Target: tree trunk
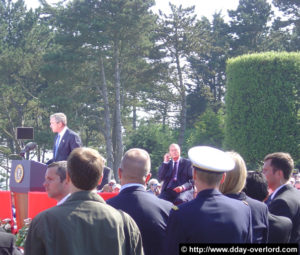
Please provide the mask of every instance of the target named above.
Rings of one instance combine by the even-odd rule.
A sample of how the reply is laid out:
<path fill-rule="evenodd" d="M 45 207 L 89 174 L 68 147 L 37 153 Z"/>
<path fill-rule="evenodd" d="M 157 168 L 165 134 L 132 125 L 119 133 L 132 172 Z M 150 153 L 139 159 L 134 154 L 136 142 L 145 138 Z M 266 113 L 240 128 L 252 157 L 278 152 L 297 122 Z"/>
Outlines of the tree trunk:
<path fill-rule="evenodd" d="M 115 139 L 116 143 L 115 145 L 113 170 L 116 178 L 118 177 L 117 171 L 120 165 L 123 153 L 122 131 L 121 112 L 120 92 L 121 88 L 120 73 L 120 57 L 119 46 L 117 42 L 114 45 L 114 50 L 115 72 L 115 119 L 114 123 L 115 135 Z"/>
<path fill-rule="evenodd" d="M 186 111 L 187 106 L 186 99 L 186 91 L 185 86 L 183 82 L 182 71 L 181 69 L 179 56 L 176 51 L 176 66 L 178 74 L 179 82 L 179 90 L 181 101 L 180 121 L 180 131 L 178 141 L 179 146 L 182 146 L 184 142 L 184 137 L 186 126 L 186 115 L 187 109 Z"/>
<path fill-rule="evenodd" d="M 104 103 L 105 124 L 104 127 L 105 125 L 104 135 L 106 143 L 107 167 L 113 168 L 113 155 L 112 142 L 111 129 L 110 112 L 108 96 L 106 79 L 105 74 L 103 59 L 101 55 L 100 56 L 100 64 L 102 80 L 102 88 L 101 93 L 103 97 Z"/>

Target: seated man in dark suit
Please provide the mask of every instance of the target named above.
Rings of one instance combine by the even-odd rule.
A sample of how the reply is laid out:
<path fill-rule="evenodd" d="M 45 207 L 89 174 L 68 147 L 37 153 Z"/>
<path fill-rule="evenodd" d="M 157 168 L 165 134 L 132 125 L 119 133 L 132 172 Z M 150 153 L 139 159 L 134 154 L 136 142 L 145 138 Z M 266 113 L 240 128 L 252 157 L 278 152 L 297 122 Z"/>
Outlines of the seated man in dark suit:
<path fill-rule="evenodd" d="M 7 233 L 0 227 L 0 254 L 14 255 L 21 255 L 22 253 L 15 245 L 15 237 L 13 234 Z"/>
<path fill-rule="evenodd" d="M 279 216 L 272 214 L 269 211 L 268 216 L 269 226 L 269 230 L 268 243 L 288 243 L 290 239 L 292 227 L 292 221 L 288 218 L 283 216 Z M 268 186 L 267 181 L 264 175 L 260 172 L 249 171 L 247 177 L 245 186 L 244 191 L 248 196 L 252 198 L 262 202 L 266 200 L 268 196 Z"/>
<path fill-rule="evenodd" d="M 164 181 L 161 190 L 160 198 L 167 200 L 177 205 L 188 201 L 192 200 L 194 195 L 193 182 L 192 165 L 190 160 L 180 157 L 180 149 L 179 145 L 175 144 L 171 144 L 169 147 L 169 153 L 164 154 L 164 161 L 161 165 L 158 171 L 158 176 L 160 181 Z"/>
<path fill-rule="evenodd" d="M 264 158 L 263 173 L 267 180 L 269 188 L 273 193 L 269 197 L 267 203 L 270 212 L 275 215 L 288 217 L 292 221 L 293 225 L 291 236 L 290 243 L 296 243 L 300 244 L 300 191 L 288 184 L 290 178 L 294 167 L 294 163 L 292 158 L 289 153 L 279 152 L 269 154 Z"/>
<path fill-rule="evenodd" d="M 81 140 L 78 134 L 73 131 L 67 127 L 67 118 L 65 114 L 63 113 L 55 113 L 50 116 L 50 129 L 51 127 L 53 133 L 57 133 L 57 134 L 54 141 L 53 150 L 53 158 L 47 162 L 48 165 L 53 162 L 66 160 L 73 149 L 77 148 L 82 146 Z"/>
<path fill-rule="evenodd" d="M 226 197 L 218 190 L 220 183 L 224 181 L 225 176 L 225 172 L 231 171 L 235 165 L 233 159 L 222 151 L 206 146 L 198 146 L 190 149 L 188 154 L 194 168 L 194 179 L 198 194 L 194 200 L 174 207 L 170 215 L 167 227 L 167 239 L 165 247 L 165 254 L 179 254 L 179 244 L 184 243 L 252 243 L 252 229 L 251 212 L 248 205 L 238 200 Z"/>
<path fill-rule="evenodd" d="M 126 152 L 122 160 L 121 165 L 118 171 L 122 187 L 120 194 L 106 202 L 117 209 L 120 209 L 128 213 L 136 222 L 141 232 L 144 249 L 146 255 L 155 255 L 164 254 L 162 250 L 166 235 L 165 231 L 169 214 L 173 205 L 169 202 L 161 199 L 146 191 L 146 185 L 151 176 L 150 170 L 151 166 L 150 157 L 148 153 L 144 150 L 135 148 Z"/>

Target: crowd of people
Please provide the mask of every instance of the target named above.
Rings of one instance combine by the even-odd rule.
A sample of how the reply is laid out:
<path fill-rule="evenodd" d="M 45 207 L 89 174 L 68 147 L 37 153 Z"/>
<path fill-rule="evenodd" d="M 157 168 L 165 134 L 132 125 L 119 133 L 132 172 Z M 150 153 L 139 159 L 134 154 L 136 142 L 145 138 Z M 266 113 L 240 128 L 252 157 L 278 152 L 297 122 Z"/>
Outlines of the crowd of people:
<path fill-rule="evenodd" d="M 236 152 L 226 152 L 207 146 L 197 146 L 189 149 L 187 158 L 182 157 L 179 145 L 171 144 L 158 171 L 158 180 L 151 178 L 151 161 L 149 153 L 145 149 L 133 148 L 124 153 L 118 172 L 119 185 L 112 177 L 112 170 L 105 166 L 104 158 L 94 149 L 76 146 L 70 150 L 67 160 L 49 162 L 45 177 L 44 187 L 49 196 L 57 200 L 57 206 L 41 212 L 32 220 L 25 244 L 25 254 L 30 255 L 45 254 L 49 255 L 116 254 L 144 254 L 148 255 L 171 254 L 180 254 L 179 243 L 229 243 L 233 244 L 250 243 L 300 243 L 300 192 L 290 182 L 294 167 L 293 158 L 286 152 L 275 152 L 265 156 L 262 171 L 247 171 L 246 165 L 242 157 Z M 117 195 L 105 202 L 96 192 L 115 192 Z M 14 255 L 18 252 L 10 238 L 9 243 Z M 59 146 L 55 139 L 54 155 Z M 57 138 L 66 144 L 64 138 Z M 58 123 L 51 123 L 52 128 Z"/>

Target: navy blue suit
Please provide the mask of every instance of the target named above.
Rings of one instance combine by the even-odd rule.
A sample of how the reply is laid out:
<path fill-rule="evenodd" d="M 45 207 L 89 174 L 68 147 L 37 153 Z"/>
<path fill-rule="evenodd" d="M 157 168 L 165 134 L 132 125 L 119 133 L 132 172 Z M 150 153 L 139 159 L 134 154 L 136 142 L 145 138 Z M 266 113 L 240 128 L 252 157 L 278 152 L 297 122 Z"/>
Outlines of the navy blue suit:
<path fill-rule="evenodd" d="M 61 139 L 58 149 L 57 153 L 56 154 L 56 158 L 55 155 L 54 157 L 56 148 L 55 149 L 56 140 L 58 135 L 57 134 L 54 140 L 53 153 L 53 159 L 50 160 L 46 163 L 48 164 L 59 161 L 66 160 L 73 149 L 77 148 L 82 146 L 81 140 L 78 134 L 71 130 L 68 127 L 65 133 Z"/>
<path fill-rule="evenodd" d="M 134 186 L 123 189 L 117 196 L 113 198 L 108 200 L 107 203 L 117 209 L 120 209 L 127 213 L 134 219 L 138 226 L 141 232 L 144 250 L 146 255 L 156 255 L 163 254 L 163 246 L 165 242 L 166 234 L 166 229 L 168 217 L 173 205 L 170 202 L 160 199 L 154 195 L 146 191 L 143 187 Z"/>
<path fill-rule="evenodd" d="M 268 206 L 270 213 L 280 216 L 284 216 L 289 218 L 292 221 L 293 225 L 291 236 L 290 243 L 296 243 L 300 244 L 300 191 L 288 184 L 284 186 L 275 194 L 275 197 L 269 202 Z"/>
<path fill-rule="evenodd" d="M 242 192 L 238 194 L 226 194 L 228 197 L 242 201 L 243 201 L 247 202 L 251 210 L 252 220 L 253 243 L 267 243 L 268 239 L 269 224 L 268 217 L 268 207 L 264 203 L 249 197 L 243 192 Z"/>
<path fill-rule="evenodd" d="M 191 201 L 178 206 L 178 209 L 173 209 L 170 215 L 167 228 L 167 239 L 165 249 L 166 254 L 179 254 L 179 243 L 252 243 L 252 227 L 251 212 L 249 206 L 240 201 L 226 197 L 214 188 L 200 191 L 195 199 Z"/>
<path fill-rule="evenodd" d="M 192 182 L 193 178 L 193 174 L 192 165 L 190 160 L 184 158 L 180 158 L 178 168 L 177 177 L 177 181 L 172 181 L 173 167 L 173 162 L 172 160 L 167 163 L 162 163 L 158 171 L 158 177 L 160 181 L 163 181 L 163 183 L 161 191 L 160 198 L 167 200 L 173 203 L 178 204 L 187 200 L 191 200 L 193 197 L 193 186 Z M 178 186 L 183 186 L 188 187 L 186 191 L 179 193 L 172 191 L 172 189 Z"/>

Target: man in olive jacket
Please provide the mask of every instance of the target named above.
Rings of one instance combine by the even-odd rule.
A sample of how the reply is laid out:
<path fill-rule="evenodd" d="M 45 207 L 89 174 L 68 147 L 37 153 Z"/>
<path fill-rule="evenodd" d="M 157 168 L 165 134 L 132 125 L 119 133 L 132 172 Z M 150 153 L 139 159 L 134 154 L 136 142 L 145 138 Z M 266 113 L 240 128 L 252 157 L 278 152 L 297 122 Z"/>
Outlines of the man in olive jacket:
<path fill-rule="evenodd" d="M 77 148 L 73 150 L 68 159 L 67 168 L 67 181 L 70 182 L 71 190 L 71 195 L 62 205 L 51 208 L 38 214 L 32 221 L 26 241 L 25 246 L 25 255 L 71 255 L 108 254 L 112 255 L 116 254 L 144 254 L 143 251 L 140 232 L 135 222 L 130 216 L 107 205 L 103 199 L 95 192 L 99 180 L 102 176 L 103 164 L 102 158 L 98 152 L 92 149 L 86 148 Z"/>

